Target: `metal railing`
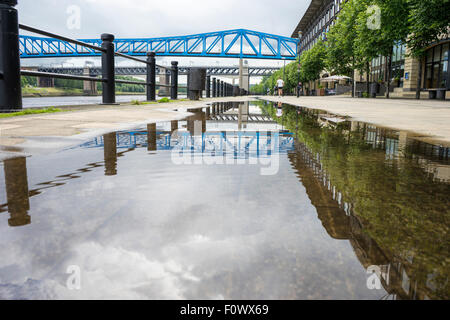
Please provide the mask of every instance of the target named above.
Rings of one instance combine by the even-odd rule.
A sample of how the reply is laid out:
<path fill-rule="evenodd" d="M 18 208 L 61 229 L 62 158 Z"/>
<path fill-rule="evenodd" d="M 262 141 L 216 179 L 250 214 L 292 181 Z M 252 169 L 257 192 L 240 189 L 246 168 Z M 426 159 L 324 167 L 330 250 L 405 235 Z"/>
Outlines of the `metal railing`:
<path fill-rule="evenodd" d="M 0 15 L 6 19 L 0 20 L 0 112 L 8 112 L 22 109 L 21 76 L 27 76 L 98 82 L 102 82 L 102 104 L 116 104 L 116 96 L 115 87 L 116 83 L 140 85 L 146 86 L 146 97 L 148 101 L 156 101 L 156 87 L 169 87 L 171 92 L 170 97 L 175 100 L 178 98 L 178 62 L 173 61 L 170 71 L 171 84 L 156 84 L 156 67 L 166 70 L 168 68 L 156 64 L 155 52 L 147 52 L 147 60 L 141 59 L 121 53 L 115 51 L 114 40 L 114 35 L 105 33 L 101 35 L 102 42 L 101 47 L 97 46 L 18 23 L 18 14 L 14 6 L 18 4 L 16 0 L 0 0 Z M 102 78 L 26 70 L 20 69 L 19 36 L 19 29 L 59 40 L 74 45 L 101 52 L 101 66 Z M 146 64 L 147 71 L 146 82 L 116 79 L 115 70 L 115 56 Z"/>

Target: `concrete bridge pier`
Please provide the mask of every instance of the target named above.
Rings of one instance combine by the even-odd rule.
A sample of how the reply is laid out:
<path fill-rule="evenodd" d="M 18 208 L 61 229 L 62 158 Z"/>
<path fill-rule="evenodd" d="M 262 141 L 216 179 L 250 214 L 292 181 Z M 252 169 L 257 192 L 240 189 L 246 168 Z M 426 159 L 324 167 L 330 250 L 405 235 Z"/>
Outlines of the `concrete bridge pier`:
<path fill-rule="evenodd" d="M 158 97 L 169 97 L 170 95 L 170 87 L 167 86 L 171 85 L 170 84 L 170 76 L 167 69 L 163 68 L 161 68 L 159 76 L 159 83 L 163 85 L 165 85 L 168 87 L 164 87 L 163 86 L 159 87 Z"/>
<path fill-rule="evenodd" d="M 83 91 L 85 95 L 93 96 L 98 94 L 97 85 L 97 83 L 93 81 L 83 81 Z M 91 72 L 89 67 L 85 67 L 83 70 L 83 76 L 91 76 Z"/>
<path fill-rule="evenodd" d="M 19 158 L 9 159 L 4 161 L 4 172 L 8 207 L 8 211 L 10 214 L 10 218 L 8 221 L 9 226 L 13 227 L 24 226 L 31 223 L 31 217 L 27 214 L 30 208 L 29 197 L 29 193 L 27 176 L 26 157 L 21 157 Z"/>
<path fill-rule="evenodd" d="M 249 79 L 249 69 L 248 60 L 239 59 L 239 88 L 242 89 L 247 90 L 245 91 L 249 92 L 249 86 L 250 88 Z"/>

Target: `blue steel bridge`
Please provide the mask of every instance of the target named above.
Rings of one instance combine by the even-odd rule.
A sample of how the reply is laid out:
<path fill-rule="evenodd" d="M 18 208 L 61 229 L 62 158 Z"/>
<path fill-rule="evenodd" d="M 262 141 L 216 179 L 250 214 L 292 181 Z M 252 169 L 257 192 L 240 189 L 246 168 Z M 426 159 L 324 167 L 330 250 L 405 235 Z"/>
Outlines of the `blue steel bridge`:
<path fill-rule="evenodd" d="M 295 60 L 297 56 L 298 39 L 243 29 L 223 31 L 184 36 L 149 38 L 138 38 L 116 39 L 114 41 L 116 52 L 132 56 L 144 56 L 149 52 L 155 52 L 157 56 L 230 58 L 256 59 Z M 91 57 L 100 56 L 101 52 L 92 48 L 53 38 L 24 35 L 20 35 L 19 42 L 20 58 L 76 57 Z M 103 40 L 99 39 L 81 39 L 80 41 L 100 48 Z"/>

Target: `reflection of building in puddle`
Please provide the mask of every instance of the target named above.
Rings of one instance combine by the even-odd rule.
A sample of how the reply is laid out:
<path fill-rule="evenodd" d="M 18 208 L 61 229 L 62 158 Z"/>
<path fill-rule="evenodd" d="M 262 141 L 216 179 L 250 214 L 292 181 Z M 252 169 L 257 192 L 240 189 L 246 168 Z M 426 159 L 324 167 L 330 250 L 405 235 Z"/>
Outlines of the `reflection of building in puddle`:
<path fill-rule="evenodd" d="M 28 214 L 30 207 L 27 174 L 26 157 L 21 157 L 19 158 L 4 160 L 5 183 L 6 187 L 7 201 L 8 211 L 10 214 L 10 218 L 8 222 L 11 227 L 23 226 L 31 223 L 31 218 Z"/>
<path fill-rule="evenodd" d="M 322 156 L 318 153 L 313 153 L 305 144 L 296 142 L 296 152 L 290 153 L 289 158 L 307 192 L 308 195 L 316 209 L 320 220 L 330 236 L 336 239 L 348 239 L 352 246 L 356 255 L 361 263 L 366 269 L 374 265 L 378 266 L 381 270 L 380 279 L 383 286 L 389 294 L 383 298 L 410 299 L 423 299 L 432 298 L 437 299 L 448 298 L 445 292 L 448 280 L 438 279 L 440 273 L 434 269 L 424 275 L 423 264 L 424 253 L 416 260 L 413 251 L 406 255 L 402 252 L 391 251 L 385 248 L 392 245 L 391 243 L 376 243 L 368 234 L 367 229 L 371 228 L 372 220 L 361 219 L 357 211 L 365 207 L 360 203 L 347 203 L 344 198 L 349 190 L 340 190 L 334 185 L 332 176 L 326 171 L 322 162 Z M 349 180 L 347 184 L 349 189 L 354 188 Z M 393 194 L 392 197 L 401 197 L 401 194 Z M 383 200 L 389 203 L 389 198 Z M 359 181 L 353 181 L 355 185 Z M 385 237 L 380 238 L 384 242 Z M 388 219 L 384 222 L 389 224 Z M 407 198 L 404 203 L 408 203 Z"/>

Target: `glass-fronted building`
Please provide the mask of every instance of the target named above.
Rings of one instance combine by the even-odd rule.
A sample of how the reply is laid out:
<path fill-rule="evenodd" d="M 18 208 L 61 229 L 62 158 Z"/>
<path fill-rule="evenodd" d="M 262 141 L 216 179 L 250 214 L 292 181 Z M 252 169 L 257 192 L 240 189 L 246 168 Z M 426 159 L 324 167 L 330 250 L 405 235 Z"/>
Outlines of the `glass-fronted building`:
<path fill-rule="evenodd" d="M 408 51 L 405 44 L 400 43 L 393 47 L 393 51 L 391 65 L 390 79 L 386 79 L 387 75 L 386 57 L 378 57 L 372 61 L 369 77 L 369 81 L 374 82 L 390 80 L 391 86 L 389 88 L 401 97 L 413 97 L 419 82 L 426 95 L 426 91 L 435 90 L 446 91 L 447 98 L 450 98 L 450 74 L 448 70 L 449 54 L 450 34 L 438 42 L 433 44 L 427 49 L 425 58 L 420 61 L 409 56 Z M 331 26 L 335 24 L 337 16 L 346 0 L 311 0 L 311 3 L 292 34 L 293 38 L 301 38 L 301 43 L 299 47 L 299 55 L 310 49 L 319 41 L 326 40 L 328 32 Z M 357 80 L 363 81 L 363 74 Z M 419 71 L 422 71 L 419 81 Z"/>

